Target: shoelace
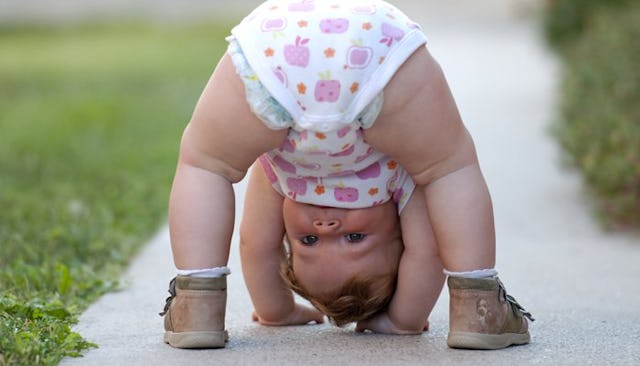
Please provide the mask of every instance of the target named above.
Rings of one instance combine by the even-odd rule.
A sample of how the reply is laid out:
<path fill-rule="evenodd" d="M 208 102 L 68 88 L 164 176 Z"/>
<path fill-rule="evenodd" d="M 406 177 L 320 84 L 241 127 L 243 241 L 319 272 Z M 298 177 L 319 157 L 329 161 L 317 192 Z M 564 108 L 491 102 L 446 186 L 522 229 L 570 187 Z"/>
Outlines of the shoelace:
<path fill-rule="evenodd" d="M 164 308 L 164 310 L 160 313 L 159 314 L 160 316 L 164 316 L 168 311 L 173 300 L 176 295 L 175 284 L 176 280 L 175 276 L 170 282 L 168 291 L 170 295 L 170 296 L 166 298 L 166 302 Z"/>
<path fill-rule="evenodd" d="M 516 308 L 520 313 L 532 322 L 536 321 L 535 320 L 530 312 L 526 311 L 525 308 L 518 303 L 513 296 L 507 294 L 506 289 L 500 279 L 497 279 L 499 285 L 500 293 L 504 298 L 511 306 Z"/>

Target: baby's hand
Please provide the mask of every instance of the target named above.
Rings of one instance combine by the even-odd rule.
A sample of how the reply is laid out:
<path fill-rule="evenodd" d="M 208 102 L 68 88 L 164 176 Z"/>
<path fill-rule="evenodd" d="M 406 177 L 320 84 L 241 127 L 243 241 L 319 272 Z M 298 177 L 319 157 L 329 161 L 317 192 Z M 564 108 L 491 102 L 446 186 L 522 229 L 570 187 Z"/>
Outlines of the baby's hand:
<path fill-rule="evenodd" d="M 429 326 L 428 320 L 426 320 L 421 330 L 413 329 L 415 330 L 407 329 L 403 329 L 395 325 L 389 317 L 387 312 L 383 312 L 370 319 L 359 321 L 356 326 L 355 331 L 361 334 L 367 330 L 376 333 L 404 335 L 411 335 L 420 334 L 423 332 L 428 330 Z"/>
<path fill-rule="evenodd" d="M 324 314 L 316 309 L 296 303 L 293 311 L 284 318 L 276 321 L 269 320 L 268 321 L 260 317 L 253 311 L 252 320 L 266 326 L 276 326 L 299 325 L 304 325 L 312 323 L 319 324 L 324 323 Z"/>

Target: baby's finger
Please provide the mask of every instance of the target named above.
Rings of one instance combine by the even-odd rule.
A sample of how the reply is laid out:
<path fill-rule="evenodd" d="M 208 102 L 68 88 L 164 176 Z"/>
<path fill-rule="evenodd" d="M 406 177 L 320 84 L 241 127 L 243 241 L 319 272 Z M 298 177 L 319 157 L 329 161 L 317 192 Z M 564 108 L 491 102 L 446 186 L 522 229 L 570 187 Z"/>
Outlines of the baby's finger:
<path fill-rule="evenodd" d="M 323 313 L 319 312 L 320 311 L 313 310 L 313 321 L 314 321 L 318 324 L 323 324 L 325 320 L 325 317 Z"/>
<path fill-rule="evenodd" d="M 301 310 L 296 317 L 296 323 L 303 324 L 307 324 L 312 323 L 320 324 L 324 323 L 324 314 L 323 314 L 315 309 L 310 309 L 305 307 L 301 307 L 300 310 Z"/>
<path fill-rule="evenodd" d="M 360 321 L 356 323 L 356 325 L 355 332 L 359 333 L 363 333 L 368 329 L 367 322 L 363 321 Z"/>
<path fill-rule="evenodd" d="M 260 321 L 258 316 L 255 311 L 253 312 L 252 313 L 252 321 L 257 322 L 259 322 Z"/>
<path fill-rule="evenodd" d="M 324 322 L 324 317 L 322 316 L 314 316 L 313 318 L 307 321 L 307 324 L 312 323 L 319 324 L 323 324 Z"/>

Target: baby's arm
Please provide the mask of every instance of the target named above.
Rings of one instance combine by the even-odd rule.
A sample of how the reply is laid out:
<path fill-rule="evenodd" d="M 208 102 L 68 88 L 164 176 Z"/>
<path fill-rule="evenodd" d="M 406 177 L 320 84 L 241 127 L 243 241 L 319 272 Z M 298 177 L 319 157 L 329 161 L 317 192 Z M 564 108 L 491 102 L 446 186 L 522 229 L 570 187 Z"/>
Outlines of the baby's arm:
<path fill-rule="evenodd" d="M 432 230 L 422 190 L 418 186 L 400 215 L 404 248 L 399 264 L 396 290 L 387 311 L 369 320 L 359 322 L 356 327 L 357 331 L 369 330 L 380 333 L 405 334 L 419 334 L 428 327 L 427 319 L 442 289 L 444 282 L 444 276 L 435 237 Z"/>
<path fill-rule="evenodd" d="M 261 153 L 280 146 L 286 135 L 286 131 L 274 131 L 267 128 L 250 110 L 244 95 L 244 88 L 228 56 L 224 55 L 205 88 L 197 104 L 190 122 L 184 132 L 180 147 L 180 154 L 171 194 L 169 208 L 169 224 L 175 265 L 179 269 L 197 269 L 227 266 L 230 242 L 234 223 L 234 195 L 232 183 L 241 180 L 248 168 Z"/>
<path fill-rule="evenodd" d="M 280 261 L 284 254 L 282 245 L 284 230 L 282 211 L 283 197 L 274 190 L 268 181 L 260 163 L 256 163 L 251 170 L 249 181 L 245 197 L 242 222 L 240 228 L 240 249 L 244 278 L 255 309 L 254 319 L 264 325 L 292 325 L 305 324 L 311 322 L 322 323 L 324 316 L 317 310 L 295 303 L 292 292 L 284 283 L 279 274 Z"/>

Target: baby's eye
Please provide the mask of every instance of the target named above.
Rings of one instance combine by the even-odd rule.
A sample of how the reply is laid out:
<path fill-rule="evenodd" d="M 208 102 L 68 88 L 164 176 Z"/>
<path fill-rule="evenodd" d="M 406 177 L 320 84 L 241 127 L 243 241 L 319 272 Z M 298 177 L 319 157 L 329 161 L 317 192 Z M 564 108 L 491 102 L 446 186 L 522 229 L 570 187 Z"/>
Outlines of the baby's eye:
<path fill-rule="evenodd" d="M 361 242 L 366 236 L 365 234 L 357 233 L 349 233 L 351 234 L 347 234 L 346 237 L 348 241 L 354 243 Z"/>
<path fill-rule="evenodd" d="M 315 244 L 318 240 L 318 237 L 314 235 L 308 235 L 303 237 L 299 240 L 305 245 L 311 245 Z"/>

